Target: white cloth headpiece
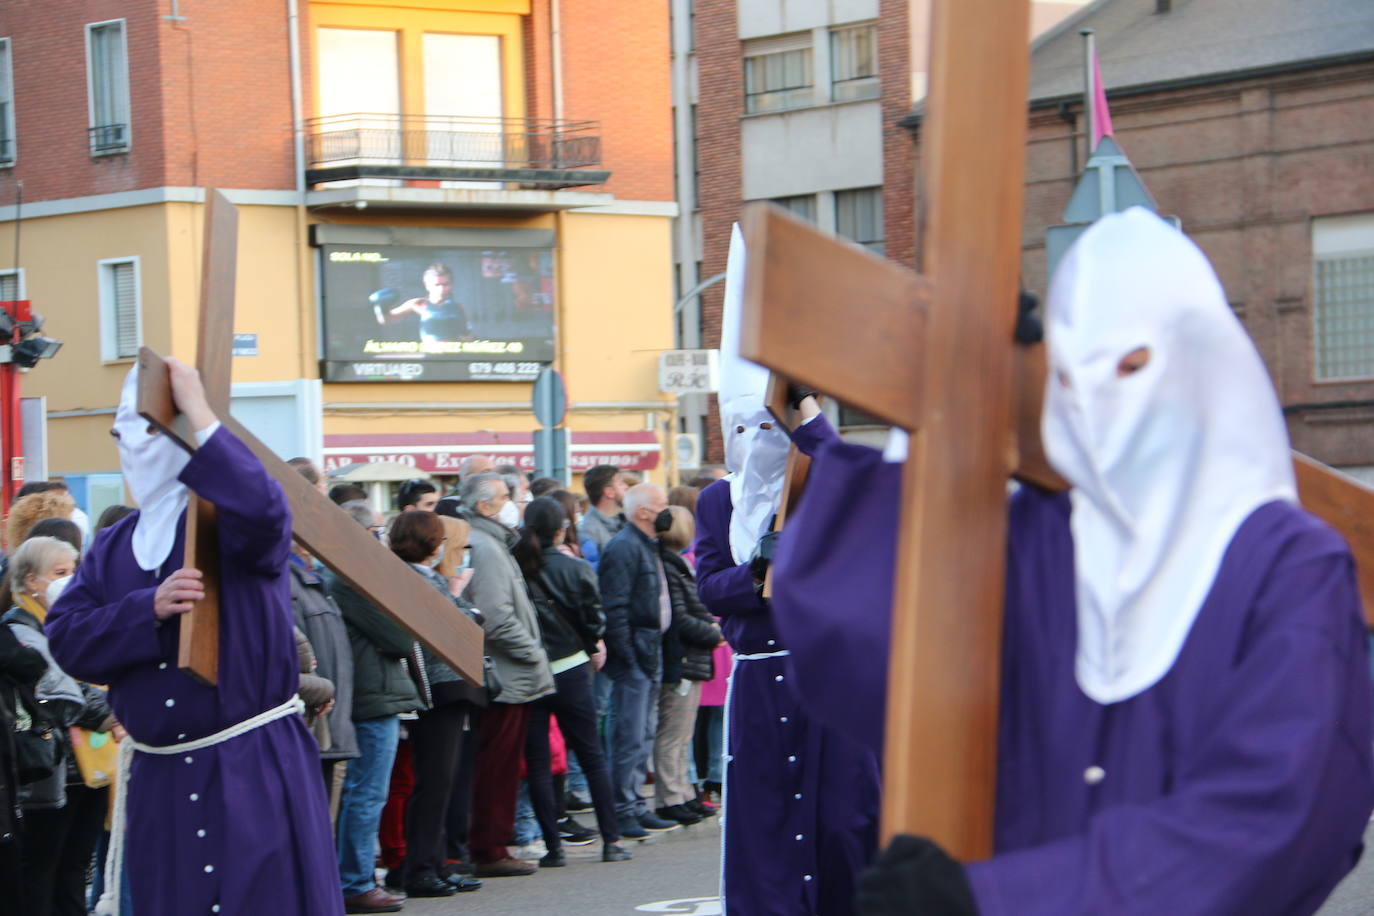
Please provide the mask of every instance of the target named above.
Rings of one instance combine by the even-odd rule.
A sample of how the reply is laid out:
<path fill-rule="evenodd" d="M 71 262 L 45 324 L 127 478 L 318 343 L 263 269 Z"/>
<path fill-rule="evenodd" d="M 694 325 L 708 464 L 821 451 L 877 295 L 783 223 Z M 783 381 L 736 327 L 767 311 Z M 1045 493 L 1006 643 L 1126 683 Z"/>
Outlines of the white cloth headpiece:
<path fill-rule="evenodd" d="M 739 337 L 747 256 L 742 235 L 737 223 L 732 230 L 724 292 L 720 353 L 720 387 L 718 398 L 733 507 L 730 528 L 731 551 L 736 564 L 748 561 L 762 535 L 768 531 L 779 504 L 790 443 L 788 435 L 779 428 L 765 405 L 769 377 L 768 370 L 739 356 Z"/>
<path fill-rule="evenodd" d="M 139 510 L 132 541 L 134 556 L 140 568 L 149 571 L 158 570 L 168 558 L 174 544 L 180 518 L 187 505 L 188 490 L 177 478 L 190 459 L 189 455 L 166 435 L 149 433 L 148 422 L 137 413 L 137 365 L 126 376 L 114 425 L 118 440 L 121 467 L 126 485 Z"/>
<path fill-rule="evenodd" d="M 1052 281 L 1047 306 L 1048 379 L 1041 435 L 1051 465 L 1074 486 L 1071 493 L 1078 634 L 1075 678 L 1085 694 L 1102 705 L 1126 700 L 1155 685 L 1173 667 L 1237 529 L 1256 508 L 1274 500 L 1297 501 L 1287 435 L 1279 403 L 1259 354 L 1229 308 L 1219 282 L 1204 254 L 1186 236 L 1141 207 L 1097 221 L 1066 254 Z M 1148 363 L 1133 374 L 1117 377 L 1122 356 L 1147 347 Z"/>

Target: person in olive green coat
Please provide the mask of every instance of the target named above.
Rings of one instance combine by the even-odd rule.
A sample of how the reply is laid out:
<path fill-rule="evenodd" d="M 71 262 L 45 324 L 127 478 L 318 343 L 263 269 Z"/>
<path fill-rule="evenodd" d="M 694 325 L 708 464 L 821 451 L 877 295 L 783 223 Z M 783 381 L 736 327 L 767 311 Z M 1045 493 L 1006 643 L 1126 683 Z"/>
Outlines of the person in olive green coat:
<path fill-rule="evenodd" d="M 325 573 L 326 586 L 343 615 L 354 660 L 353 714 L 359 757 L 349 762 L 341 797 L 337 828 L 340 876 L 346 905 L 363 907 L 391 906 L 403 900 L 378 888 L 374 876 L 374 847 L 386 798 L 399 736 L 399 715 L 420 709 L 424 705 L 406 668 L 406 659 L 418 654 L 418 646 L 408 634 L 332 572 Z M 354 501 L 341 506 L 366 528 L 380 527 L 381 519 L 366 501 Z"/>

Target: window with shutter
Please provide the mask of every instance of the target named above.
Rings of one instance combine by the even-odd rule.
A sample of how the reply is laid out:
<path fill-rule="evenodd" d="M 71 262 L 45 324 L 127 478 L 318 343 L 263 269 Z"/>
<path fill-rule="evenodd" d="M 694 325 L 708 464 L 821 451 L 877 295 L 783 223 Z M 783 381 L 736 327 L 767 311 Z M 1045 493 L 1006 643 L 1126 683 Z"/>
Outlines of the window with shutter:
<path fill-rule="evenodd" d="M 14 301 L 22 298 L 22 285 L 20 275 L 14 271 L 7 271 L 0 274 L 0 301 Z"/>
<path fill-rule="evenodd" d="M 135 359 L 141 344 L 138 265 L 136 259 L 120 259 L 101 262 L 101 280 L 102 358 L 107 360 Z"/>

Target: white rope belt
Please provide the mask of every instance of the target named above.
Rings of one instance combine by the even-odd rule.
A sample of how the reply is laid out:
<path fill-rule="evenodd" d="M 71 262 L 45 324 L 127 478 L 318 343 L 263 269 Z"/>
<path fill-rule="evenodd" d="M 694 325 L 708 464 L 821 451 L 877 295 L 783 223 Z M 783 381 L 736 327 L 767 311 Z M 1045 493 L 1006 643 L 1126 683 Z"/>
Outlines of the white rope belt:
<path fill-rule="evenodd" d="M 759 660 L 789 656 L 791 651 L 785 649 L 767 653 L 743 654 L 735 654 L 734 657 L 737 661 L 746 661 Z"/>
<path fill-rule="evenodd" d="M 202 738 L 166 746 L 145 745 L 128 736 L 120 743 L 118 767 L 114 790 L 110 843 L 105 869 L 105 888 L 95 910 L 98 916 L 117 916 L 120 906 L 124 851 L 123 844 L 126 822 L 126 804 L 128 781 L 134 752 L 163 756 L 175 755 L 203 749 L 226 742 L 288 715 L 304 713 L 305 705 L 299 697 L 294 697 L 285 703 Z"/>

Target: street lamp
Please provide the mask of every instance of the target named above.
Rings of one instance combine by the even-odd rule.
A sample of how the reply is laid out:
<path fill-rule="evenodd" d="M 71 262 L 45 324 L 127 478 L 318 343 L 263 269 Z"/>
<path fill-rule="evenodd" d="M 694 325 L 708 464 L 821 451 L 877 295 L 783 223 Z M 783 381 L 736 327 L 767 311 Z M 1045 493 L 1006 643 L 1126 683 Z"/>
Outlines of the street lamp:
<path fill-rule="evenodd" d="M 24 460 L 22 446 L 19 373 L 34 368 L 40 360 L 52 358 L 61 348 L 62 342 L 42 335 L 43 317 L 33 314 L 29 300 L 0 302 L 0 340 L 8 342 L 0 345 L 0 448 L 4 461 L 0 468 L 0 504 L 7 513 L 19 485 L 24 480 Z"/>

